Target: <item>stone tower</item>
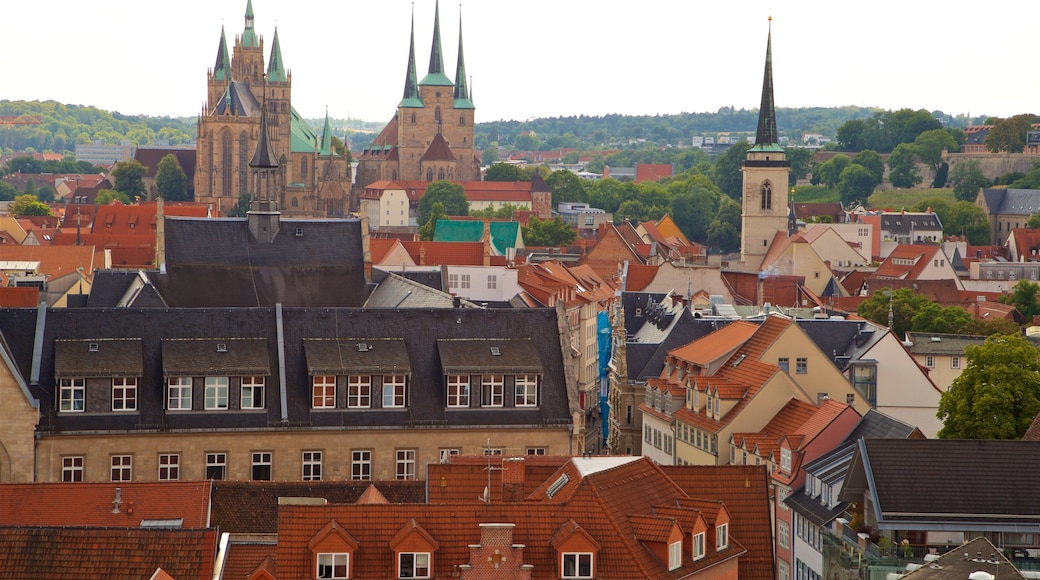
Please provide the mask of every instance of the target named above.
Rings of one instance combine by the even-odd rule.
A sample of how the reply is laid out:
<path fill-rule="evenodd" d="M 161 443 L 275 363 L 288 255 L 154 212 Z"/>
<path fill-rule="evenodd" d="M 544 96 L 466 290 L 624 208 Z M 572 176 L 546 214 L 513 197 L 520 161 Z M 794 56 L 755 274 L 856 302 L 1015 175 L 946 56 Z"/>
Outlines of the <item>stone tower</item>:
<path fill-rule="evenodd" d="M 767 42 L 767 49 L 759 119 L 756 134 L 755 145 L 749 149 L 742 168 L 743 177 L 741 259 L 745 271 L 757 271 L 777 231 L 786 232 L 788 228 L 788 178 L 791 164 L 786 159 L 784 149 L 779 145 L 774 102 L 771 50 L 771 17 Z"/>

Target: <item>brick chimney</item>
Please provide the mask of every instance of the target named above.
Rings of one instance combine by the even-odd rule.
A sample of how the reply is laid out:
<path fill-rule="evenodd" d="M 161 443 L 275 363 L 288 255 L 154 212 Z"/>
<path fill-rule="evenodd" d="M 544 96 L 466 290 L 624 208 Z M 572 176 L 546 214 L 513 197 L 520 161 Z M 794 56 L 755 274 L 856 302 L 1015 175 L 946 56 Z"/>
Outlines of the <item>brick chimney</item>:
<path fill-rule="evenodd" d="M 526 469 L 524 457 L 511 457 L 503 459 L 502 466 L 502 498 L 503 502 L 519 502 L 523 501 L 525 494 Z"/>
<path fill-rule="evenodd" d="M 530 580 L 533 569 L 532 565 L 523 563 L 524 544 L 513 544 L 514 523 L 481 523 L 480 528 L 481 538 L 479 544 L 470 546 L 471 552 L 469 562 L 459 566 L 459 577 L 463 579 L 482 580 L 505 579 L 512 580 Z"/>

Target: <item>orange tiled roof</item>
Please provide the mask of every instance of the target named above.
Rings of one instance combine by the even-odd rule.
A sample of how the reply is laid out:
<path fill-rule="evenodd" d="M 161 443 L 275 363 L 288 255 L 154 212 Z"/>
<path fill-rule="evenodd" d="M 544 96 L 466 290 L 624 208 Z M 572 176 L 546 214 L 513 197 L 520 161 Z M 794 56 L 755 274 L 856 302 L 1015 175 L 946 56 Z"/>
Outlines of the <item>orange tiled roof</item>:
<path fill-rule="evenodd" d="M 229 542 L 226 557 L 223 564 L 223 573 L 222 578 L 229 580 L 246 580 L 252 577 L 253 573 L 260 569 L 270 571 L 274 577 L 277 570 L 274 559 L 277 553 L 277 543 L 273 536 L 269 541 L 253 541 L 248 543 L 235 541 Z"/>
<path fill-rule="evenodd" d="M 920 274 L 928 265 L 939 250 L 939 246 L 904 244 L 899 244 L 875 271 L 872 277 L 877 278 L 891 278 L 909 280 L 916 280 Z M 906 261 L 913 261 L 913 264 L 902 263 Z"/>
<path fill-rule="evenodd" d="M 737 321 L 691 343 L 669 351 L 668 355 L 676 359 L 692 363 L 701 366 L 707 366 L 712 362 L 740 347 L 759 329 L 758 325 L 743 321 Z"/>
<path fill-rule="evenodd" d="M 14 246 L 0 246 L 0 261 L 40 261 L 39 272 L 44 275 L 54 277 L 76 272 L 78 268 L 83 267 L 85 276 L 91 277 L 94 269 L 103 265 L 96 254 L 94 246 L 55 246 L 51 245 L 31 246 L 16 245 Z"/>
<path fill-rule="evenodd" d="M 630 263 L 628 267 L 628 276 L 626 280 L 626 291 L 633 292 L 637 292 L 641 291 L 649 285 L 655 278 L 660 267 L 656 265 L 646 265 Z"/>
<path fill-rule="evenodd" d="M 204 528 L 209 526 L 211 482 L 166 481 L 162 482 L 0 484 L 0 520 L 4 526 L 41 527 L 74 526 L 139 527 L 143 520 L 183 519 L 182 528 Z M 113 513 L 113 502 L 118 487 L 121 502 L 119 513 Z"/>
<path fill-rule="evenodd" d="M 482 242 L 446 242 L 424 241 L 402 241 L 402 244 L 417 265 L 483 265 L 484 249 Z"/>

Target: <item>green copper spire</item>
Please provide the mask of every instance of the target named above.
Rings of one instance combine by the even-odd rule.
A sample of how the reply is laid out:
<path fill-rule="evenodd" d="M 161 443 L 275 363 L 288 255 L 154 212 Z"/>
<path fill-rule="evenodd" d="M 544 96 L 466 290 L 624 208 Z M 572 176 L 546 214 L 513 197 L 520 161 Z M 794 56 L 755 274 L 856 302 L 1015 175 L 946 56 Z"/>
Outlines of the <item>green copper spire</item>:
<path fill-rule="evenodd" d="M 403 98 L 398 106 L 420 108 L 424 106 L 418 91 L 418 86 L 416 69 L 414 40 L 415 36 L 414 31 L 414 12 L 412 16 L 411 35 L 409 53 L 408 66 Z"/>
<path fill-rule="evenodd" d="M 759 117 L 754 150 L 782 150 L 778 144 L 778 136 L 774 103 L 771 46 L 771 15 L 769 19 L 770 25 L 767 40 L 767 49 L 763 84 Z"/>
<path fill-rule="evenodd" d="M 459 40 L 457 66 L 456 70 L 454 92 L 454 108 L 459 109 L 471 109 L 475 108 L 472 101 L 467 82 L 463 51 L 462 22 L 460 12 L 459 25 Z"/>
<path fill-rule="evenodd" d="M 231 66 L 224 28 L 222 28 L 216 61 L 213 72 L 215 80 L 228 80 L 230 77 Z"/>
<path fill-rule="evenodd" d="M 251 0 L 247 0 L 247 6 L 245 16 L 245 27 L 240 39 L 241 45 L 245 47 L 258 48 L 259 46 L 259 40 L 254 29 L 254 15 Z"/>
<path fill-rule="evenodd" d="M 267 72 L 267 80 L 274 82 L 287 82 L 287 76 L 281 55 L 279 38 L 277 28 L 275 28 L 274 37 Z"/>
<path fill-rule="evenodd" d="M 326 109 L 326 115 L 321 140 L 321 145 L 319 151 L 319 155 L 326 156 L 332 155 L 332 133 L 330 125 L 330 119 L 328 113 L 328 109 Z"/>
<path fill-rule="evenodd" d="M 444 68 L 442 54 L 441 42 L 439 28 L 439 0 L 435 5 L 435 19 L 430 61 L 428 73 L 420 83 L 422 85 L 447 86 L 452 86 L 452 83 L 444 73 Z"/>

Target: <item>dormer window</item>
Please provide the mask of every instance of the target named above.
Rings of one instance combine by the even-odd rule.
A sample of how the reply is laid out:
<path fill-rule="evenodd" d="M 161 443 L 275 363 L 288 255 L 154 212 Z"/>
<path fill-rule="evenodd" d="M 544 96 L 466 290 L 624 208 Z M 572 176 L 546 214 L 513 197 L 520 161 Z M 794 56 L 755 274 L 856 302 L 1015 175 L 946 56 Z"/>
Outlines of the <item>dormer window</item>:
<path fill-rule="evenodd" d="M 669 555 L 668 570 L 674 570 L 678 568 L 682 565 L 682 540 L 669 544 Z"/>
<path fill-rule="evenodd" d="M 789 473 L 791 470 L 791 465 L 792 461 L 791 450 L 786 448 L 781 448 L 780 454 L 781 458 L 780 463 L 781 470 Z"/>
<path fill-rule="evenodd" d="M 349 553 L 319 553 L 317 556 L 317 572 L 316 577 L 319 579 L 348 579 L 349 563 Z"/>
<path fill-rule="evenodd" d="M 716 528 L 716 551 L 720 551 L 728 547 L 728 523 L 719 525 Z"/>
<path fill-rule="evenodd" d="M 430 553 L 426 552 L 402 552 L 398 554 L 399 578 L 431 578 L 430 559 Z"/>
<path fill-rule="evenodd" d="M 562 578 L 567 579 L 592 578 L 593 562 L 593 553 L 562 553 Z"/>

